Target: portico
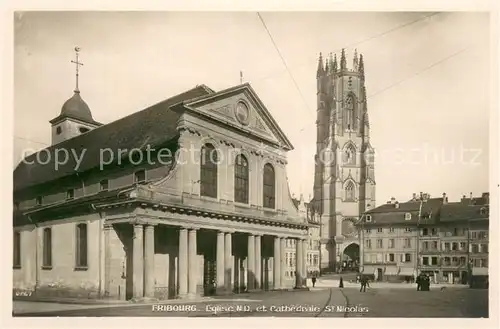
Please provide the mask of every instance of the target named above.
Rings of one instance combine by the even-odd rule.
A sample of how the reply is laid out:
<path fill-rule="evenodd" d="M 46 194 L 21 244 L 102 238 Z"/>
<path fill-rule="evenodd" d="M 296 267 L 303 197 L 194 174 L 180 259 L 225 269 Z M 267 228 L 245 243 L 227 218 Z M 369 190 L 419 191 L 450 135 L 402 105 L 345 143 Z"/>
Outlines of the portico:
<path fill-rule="evenodd" d="M 227 215 L 192 210 L 187 207 L 169 206 L 142 202 L 140 207 L 135 210 L 133 215 L 123 213 L 115 206 L 103 207 L 102 211 L 106 213 L 106 220 L 104 228 L 105 238 L 105 271 L 114 272 L 114 268 L 112 235 L 118 236 L 125 250 L 125 274 L 121 276 L 125 299 L 163 298 L 184 298 L 188 299 L 203 295 L 226 294 L 249 291 L 289 289 L 285 282 L 285 258 L 284 251 L 285 239 L 296 239 L 296 278 L 294 288 L 301 288 L 305 286 L 306 271 L 304 257 L 306 249 L 307 224 L 294 222 L 259 218 L 247 216 Z M 105 291 L 108 296 L 116 295 L 118 290 L 116 277 L 121 277 L 116 273 L 105 275 Z M 131 200 L 126 209 L 137 202 Z M 162 295 L 162 289 L 169 292 Z M 165 262 L 163 258 L 168 258 L 170 262 Z"/>

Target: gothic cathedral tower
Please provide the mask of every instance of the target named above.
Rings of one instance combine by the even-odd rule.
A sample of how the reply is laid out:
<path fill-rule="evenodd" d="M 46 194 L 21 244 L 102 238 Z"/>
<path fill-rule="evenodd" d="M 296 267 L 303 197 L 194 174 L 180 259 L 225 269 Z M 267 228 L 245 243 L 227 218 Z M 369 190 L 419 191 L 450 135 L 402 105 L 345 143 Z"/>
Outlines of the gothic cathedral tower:
<path fill-rule="evenodd" d="M 374 150 L 370 145 L 363 56 L 355 52 L 352 68 L 347 68 L 345 49 L 341 53 L 339 66 L 336 55 L 323 59 L 320 53 L 317 75 L 317 139 L 315 161 L 314 196 L 312 203 L 315 215 L 321 222 L 320 264 L 322 271 L 338 270 L 342 263 L 359 264 L 359 238 L 354 224 L 365 211 L 375 206 Z"/>

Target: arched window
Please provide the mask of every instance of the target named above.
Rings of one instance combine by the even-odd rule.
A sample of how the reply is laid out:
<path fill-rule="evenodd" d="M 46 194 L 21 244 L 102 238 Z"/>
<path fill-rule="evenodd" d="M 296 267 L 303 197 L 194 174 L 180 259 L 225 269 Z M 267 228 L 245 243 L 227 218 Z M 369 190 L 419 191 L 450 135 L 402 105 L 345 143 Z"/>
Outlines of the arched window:
<path fill-rule="evenodd" d="M 346 201 L 355 201 L 355 187 L 353 182 L 351 181 L 350 181 L 346 184 L 345 189 L 345 197 Z"/>
<path fill-rule="evenodd" d="M 354 96 L 351 94 L 347 96 L 345 103 L 345 109 L 344 113 L 345 117 L 345 129 L 352 130 L 356 129 L 355 128 L 355 101 Z"/>
<path fill-rule="evenodd" d="M 200 176 L 200 195 L 210 197 L 217 198 L 217 170 L 218 154 L 214 146 L 210 144 L 206 144 L 206 145 L 202 147 L 201 153 Z"/>
<path fill-rule="evenodd" d="M 356 150 L 354 146 L 355 145 L 349 144 L 345 147 L 343 154 L 343 162 L 344 164 L 353 165 L 356 163 Z"/>
<path fill-rule="evenodd" d="M 241 155 L 237 155 L 235 163 L 235 202 L 248 203 L 249 189 L 249 173 L 248 162 L 245 156 L 240 154 Z"/>
<path fill-rule="evenodd" d="M 275 209 L 275 174 L 274 169 L 271 164 L 267 163 L 264 167 L 263 176 L 263 207 Z"/>

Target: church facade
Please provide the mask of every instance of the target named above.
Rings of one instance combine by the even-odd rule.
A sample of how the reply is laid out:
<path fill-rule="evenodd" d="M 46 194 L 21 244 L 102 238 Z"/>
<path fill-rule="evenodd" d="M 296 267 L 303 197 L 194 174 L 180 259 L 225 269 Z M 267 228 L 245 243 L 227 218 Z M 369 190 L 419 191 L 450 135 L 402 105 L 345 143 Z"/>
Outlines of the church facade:
<path fill-rule="evenodd" d="M 131 299 L 156 298 L 190 298 L 201 295 L 226 294 L 248 291 L 306 287 L 306 283 L 309 225 L 306 218 L 301 216 L 290 195 L 286 174 L 287 152 L 294 148 L 250 85 L 243 84 L 218 92 L 201 85 L 126 117 L 105 125 L 95 121 L 79 90 L 64 105 L 60 115 L 51 121 L 53 141 L 51 146 L 25 158 L 14 171 L 14 212 L 13 216 L 14 244 L 14 289 L 29 289 L 40 295 L 94 298 Z M 294 248 L 294 277 L 286 276 L 285 249 L 292 244 Z M 66 162 L 59 161 L 65 152 L 69 155 Z"/>
<path fill-rule="evenodd" d="M 364 212 L 375 207 L 374 150 L 370 143 L 368 110 L 363 56 L 355 52 L 351 68 L 347 68 L 346 51 L 342 50 L 339 64 L 336 55 L 325 59 L 320 55 L 317 73 L 317 139 L 315 161 L 314 194 L 311 204 L 314 215 L 320 223 L 320 265 L 323 272 L 336 271 L 349 266 L 354 270 L 359 266 L 359 236 L 355 224 Z"/>

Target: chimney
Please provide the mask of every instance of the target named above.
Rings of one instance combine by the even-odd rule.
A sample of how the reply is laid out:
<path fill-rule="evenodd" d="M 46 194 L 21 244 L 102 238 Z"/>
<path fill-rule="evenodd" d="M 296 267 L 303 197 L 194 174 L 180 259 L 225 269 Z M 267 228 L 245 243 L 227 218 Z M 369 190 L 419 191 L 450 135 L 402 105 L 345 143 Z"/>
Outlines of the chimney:
<path fill-rule="evenodd" d="M 415 201 L 417 200 L 417 195 L 418 194 L 414 193 L 413 194 L 412 200 Z"/>
<path fill-rule="evenodd" d="M 388 202 L 387 200 L 387 204 L 391 204 L 391 203 L 390 199 Z"/>
<path fill-rule="evenodd" d="M 483 193 L 482 194 L 482 199 L 484 200 L 484 204 L 489 205 L 489 193 L 487 192 Z"/>
<path fill-rule="evenodd" d="M 391 197 L 391 202 L 393 205 L 396 201 L 394 200 L 397 200 L 393 197 Z"/>
<path fill-rule="evenodd" d="M 399 203 L 397 200 L 395 203 L 395 208 L 399 208 Z"/>
<path fill-rule="evenodd" d="M 448 200 L 447 195 L 446 197 L 446 193 L 443 193 L 443 204 L 446 204 Z"/>
<path fill-rule="evenodd" d="M 420 192 L 420 200 L 424 199 L 423 198 L 423 192 Z"/>
<path fill-rule="evenodd" d="M 471 201 L 473 198 L 473 194 L 474 193 L 470 192 L 470 197 Z"/>

